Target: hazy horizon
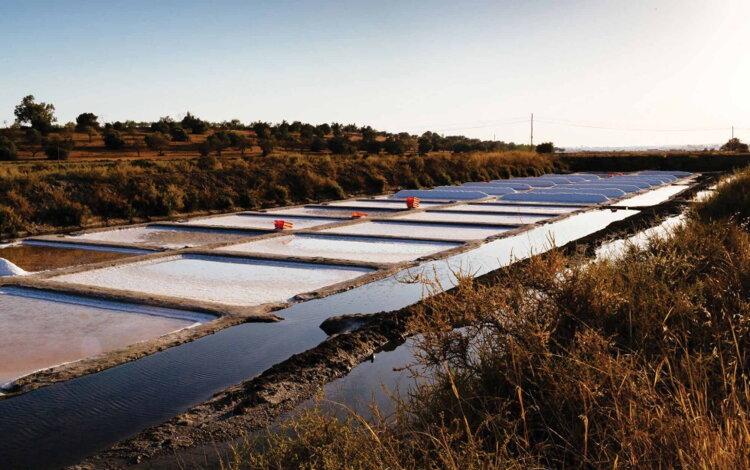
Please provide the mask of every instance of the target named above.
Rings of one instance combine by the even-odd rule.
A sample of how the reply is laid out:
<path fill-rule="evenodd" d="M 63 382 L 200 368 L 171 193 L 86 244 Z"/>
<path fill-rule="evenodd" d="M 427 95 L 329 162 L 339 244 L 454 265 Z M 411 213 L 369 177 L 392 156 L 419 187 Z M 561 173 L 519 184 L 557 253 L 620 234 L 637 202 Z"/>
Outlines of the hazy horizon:
<path fill-rule="evenodd" d="M 206 120 L 337 122 L 370 125 L 380 130 L 420 133 L 424 130 L 525 143 L 529 141 L 529 114 L 535 113 L 535 142 L 552 141 L 561 147 L 663 146 L 726 142 L 733 124 L 736 136 L 750 138 L 749 64 L 741 58 L 745 22 L 750 15 L 750 1 L 661 0 L 647 3 L 578 1 L 482 2 L 386 2 L 355 4 L 321 1 L 312 2 L 180 1 L 111 3 L 87 1 L 60 2 L 31 0 L 18 4 L 0 0 L 0 37 L 6 45 L 0 55 L 5 66 L 0 84 L 0 121 L 13 122 L 13 109 L 27 93 L 55 105 L 59 123 L 71 122 L 81 112 L 94 112 L 103 121 L 127 120 L 152 121 L 167 115 L 178 118 L 188 110 Z"/>

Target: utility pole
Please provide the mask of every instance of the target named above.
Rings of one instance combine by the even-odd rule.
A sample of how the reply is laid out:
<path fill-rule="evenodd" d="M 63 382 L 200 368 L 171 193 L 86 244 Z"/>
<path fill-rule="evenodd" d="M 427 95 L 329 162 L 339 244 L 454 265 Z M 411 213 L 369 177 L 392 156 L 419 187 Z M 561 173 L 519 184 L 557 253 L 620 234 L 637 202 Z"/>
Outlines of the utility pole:
<path fill-rule="evenodd" d="M 534 137 L 534 116 L 532 112 L 531 115 L 531 120 L 530 122 L 531 126 L 530 145 L 533 149 L 534 143 L 533 145 Z"/>
<path fill-rule="evenodd" d="M 734 126 L 732 126 L 731 131 L 731 138 L 734 139 Z"/>

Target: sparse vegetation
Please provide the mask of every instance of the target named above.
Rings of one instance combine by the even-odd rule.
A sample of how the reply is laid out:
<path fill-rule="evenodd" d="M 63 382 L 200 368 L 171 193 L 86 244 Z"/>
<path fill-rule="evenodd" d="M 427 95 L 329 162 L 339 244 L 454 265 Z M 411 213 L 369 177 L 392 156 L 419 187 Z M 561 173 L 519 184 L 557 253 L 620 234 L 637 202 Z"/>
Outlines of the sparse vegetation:
<path fill-rule="evenodd" d="M 414 469 L 431 468 L 680 468 L 733 469 L 750 467 L 748 354 L 750 346 L 750 234 L 730 217 L 731 212 L 748 207 L 721 205 L 747 198 L 750 176 L 746 173 L 724 186 L 718 196 L 699 206 L 693 218 L 670 238 L 655 240 L 645 250 L 631 248 L 622 260 L 584 263 L 554 251 L 481 283 L 464 279 L 456 291 L 424 300 L 413 323 L 423 333 L 417 352 L 420 364 L 428 371 L 425 383 L 398 402 L 397 413 L 387 418 L 378 414 L 370 421 L 354 414 L 344 421 L 314 410 L 283 424 L 281 429 L 259 442 L 239 447 L 234 460 L 226 468 Z M 720 207 L 722 220 L 705 220 L 706 213 Z"/>

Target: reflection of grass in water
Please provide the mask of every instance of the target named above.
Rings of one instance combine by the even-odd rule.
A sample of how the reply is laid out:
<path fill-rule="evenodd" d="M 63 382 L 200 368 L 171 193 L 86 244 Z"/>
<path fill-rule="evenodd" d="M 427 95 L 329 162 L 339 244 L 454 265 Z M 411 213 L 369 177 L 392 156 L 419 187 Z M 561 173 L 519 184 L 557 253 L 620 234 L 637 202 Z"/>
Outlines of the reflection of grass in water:
<path fill-rule="evenodd" d="M 40 271 L 119 259 L 133 255 L 128 254 L 112 252 L 53 247 L 36 245 L 14 245 L 0 250 L 0 258 L 4 258 L 27 271 Z"/>
<path fill-rule="evenodd" d="M 424 333 L 418 341 L 418 362 L 428 370 L 428 384 L 397 400 L 397 412 L 388 418 L 376 413 L 368 422 L 354 412 L 341 421 L 314 410 L 284 424 L 280 432 L 240 447 L 227 468 L 581 468 L 750 468 L 750 382 L 747 375 L 750 361 L 750 235 L 732 222 L 702 222 L 691 220 L 669 238 L 656 239 L 644 250 L 630 250 L 617 262 L 578 263 L 555 251 L 528 261 L 481 284 L 464 279 L 457 290 L 422 301 L 412 325 Z M 469 325 L 456 332 L 455 324 Z M 741 190 L 750 188 L 749 177 Z M 722 196 L 737 201 L 739 195 Z"/>

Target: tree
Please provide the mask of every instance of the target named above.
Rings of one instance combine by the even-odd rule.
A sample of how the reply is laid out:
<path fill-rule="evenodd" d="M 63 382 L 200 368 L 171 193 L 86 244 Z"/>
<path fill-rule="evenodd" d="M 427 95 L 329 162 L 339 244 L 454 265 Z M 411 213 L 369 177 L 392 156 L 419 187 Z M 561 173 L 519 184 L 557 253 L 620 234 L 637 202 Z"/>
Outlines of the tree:
<path fill-rule="evenodd" d="M 185 142 L 189 141 L 189 135 L 181 125 L 175 125 L 170 129 L 170 133 L 172 141 L 181 142 Z"/>
<path fill-rule="evenodd" d="M 203 121 L 193 115 L 188 111 L 185 117 L 182 119 L 181 124 L 183 128 L 188 129 L 194 134 L 202 134 L 206 132 L 208 128 L 207 124 Z"/>
<path fill-rule="evenodd" d="M 270 136 L 270 127 L 268 123 L 262 122 L 256 122 L 252 124 L 252 128 L 256 135 L 257 139 L 268 139 Z"/>
<path fill-rule="evenodd" d="M 748 152 L 749 150 L 748 144 L 746 144 L 740 141 L 739 138 L 733 138 L 728 140 L 725 144 L 721 146 L 720 150 L 725 151 L 744 152 Z"/>
<path fill-rule="evenodd" d="M 67 160 L 73 148 L 73 141 L 62 139 L 56 136 L 48 140 L 44 150 L 49 160 Z"/>
<path fill-rule="evenodd" d="M 74 136 L 76 128 L 75 123 L 71 122 L 67 122 L 61 129 L 61 133 L 64 139 L 67 140 L 74 140 Z"/>
<path fill-rule="evenodd" d="M 237 135 L 226 131 L 220 131 L 212 134 L 207 137 L 206 142 L 211 150 L 215 151 L 218 156 L 220 156 L 222 151 L 232 145 L 232 134 Z"/>
<path fill-rule="evenodd" d="M 383 147 L 381 142 L 373 139 L 374 140 L 368 140 L 362 141 L 363 150 L 365 150 L 369 154 L 375 155 L 379 154 Z"/>
<path fill-rule="evenodd" d="M 76 129 L 80 132 L 85 132 L 86 128 L 89 127 L 93 128 L 95 130 L 99 129 L 98 116 L 92 113 L 81 113 L 76 119 Z"/>
<path fill-rule="evenodd" d="M 163 156 L 165 151 L 169 145 L 169 138 L 164 134 L 160 132 L 155 132 L 145 136 L 144 140 L 149 149 L 157 151 L 159 156 Z"/>
<path fill-rule="evenodd" d="M 545 142 L 536 146 L 536 153 L 541 154 L 550 154 L 554 153 L 554 146 L 552 142 Z"/>
<path fill-rule="evenodd" d="M 338 136 L 342 135 L 342 125 L 339 123 L 332 123 L 330 126 L 331 132 L 332 132 L 334 136 Z"/>
<path fill-rule="evenodd" d="M 5 161 L 17 160 L 18 158 L 17 150 L 15 144 L 10 140 L 3 136 L 0 136 L 0 160 Z"/>
<path fill-rule="evenodd" d="M 39 131 L 46 136 L 52 129 L 52 123 L 57 121 L 54 115 L 55 108 L 54 105 L 45 103 L 36 103 L 33 95 L 28 95 L 23 98 L 21 103 L 15 107 L 14 113 L 16 117 L 16 123 L 21 124 L 28 123 L 33 128 Z"/>
<path fill-rule="evenodd" d="M 383 148 L 386 153 L 393 155 L 401 155 L 405 154 L 408 149 L 408 141 L 404 138 L 399 135 L 397 136 L 389 136 L 383 143 Z"/>
<path fill-rule="evenodd" d="M 104 141 L 106 149 L 115 150 L 120 150 L 126 147 L 126 143 L 121 136 L 120 132 L 113 130 L 109 130 L 104 135 Z"/>
<path fill-rule="evenodd" d="M 142 150 L 143 146 L 143 142 L 141 139 L 137 138 L 137 136 L 134 130 L 132 131 L 128 130 L 130 131 L 128 133 L 131 138 L 131 143 L 130 145 L 132 149 L 136 151 L 138 157 L 140 158 L 140 151 Z"/>
<path fill-rule="evenodd" d="M 97 134 L 97 130 L 92 126 L 88 125 L 81 130 L 88 135 L 89 139 L 89 143 L 91 143 L 93 139 Z"/>
<path fill-rule="evenodd" d="M 317 136 L 313 137 L 309 145 L 309 150 L 312 152 L 320 152 L 326 149 L 326 142 L 321 137 Z"/>
<path fill-rule="evenodd" d="M 205 141 L 198 144 L 197 147 L 199 154 L 202 157 L 208 157 L 211 151 L 211 148 L 207 141 Z M 216 157 L 211 157 L 214 158 Z"/>
<path fill-rule="evenodd" d="M 423 134 L 418 140 L 418 153 L 421 155 L 426 155 L 433 149 L 433 145 L 432 140 L 430 135 Z"/>
<path fill-rule="evenodd" d="M 337 136 L 329 139 L 328 142 L 328 147 L 330 151 L 334 154 L 353 154 L 357 149 L 353 146 L 348 138 L 343 136 Z"/>
<path fill-rule="evenodd" d="M 246 149 L 252 147 L 252 142 L 250 138 L 246 135 L 242 134 L 231 133 L 232 137 L 232 147 L 240 151 L 241 154 L 244 158 L 244 153 Z"/>
<path fill-rule="evenodd" d="M 273 152 L 275 145 L 275 141 L 271 138 L 265 138 L 267 139 L 263 139 L 259 140 L 259 144 L 261 148 L 262 154 L 264 157 L 269 155 Z"/>
<path fill-rule="evenodd" d="M 332 130 L 330 125 L 326 123 L 324 123 L 317 126 L 316 127 L 316 131 L 318 131 L 319 138 L 320 137 L 325 137 L 330 134 Z"/>
<path fill-rule="evenodd" d="M 153 122 L 150 127 L 151 131 L 160 133 L 166 135 L 168 135 L 174 122 L 169 116 L 160 118 L 158 122 Z"/>
<path fill-rule="evenodd" d="M 312 125 L 308 124 L 301 124 L 299 130 L 299 135 L 301 140 L 308 141 L 314 137 L 315 133 L 315 129 Z"/>
<path fill-rule="evenodd" d="M 28 148 L 31 152 L 33 158 L 39 151 L 43 150 L 45 142 L 43 137 L 39 131 L 35 129 L 31 128 L 26 131 L 26 141 L 28 145 Z"/>

